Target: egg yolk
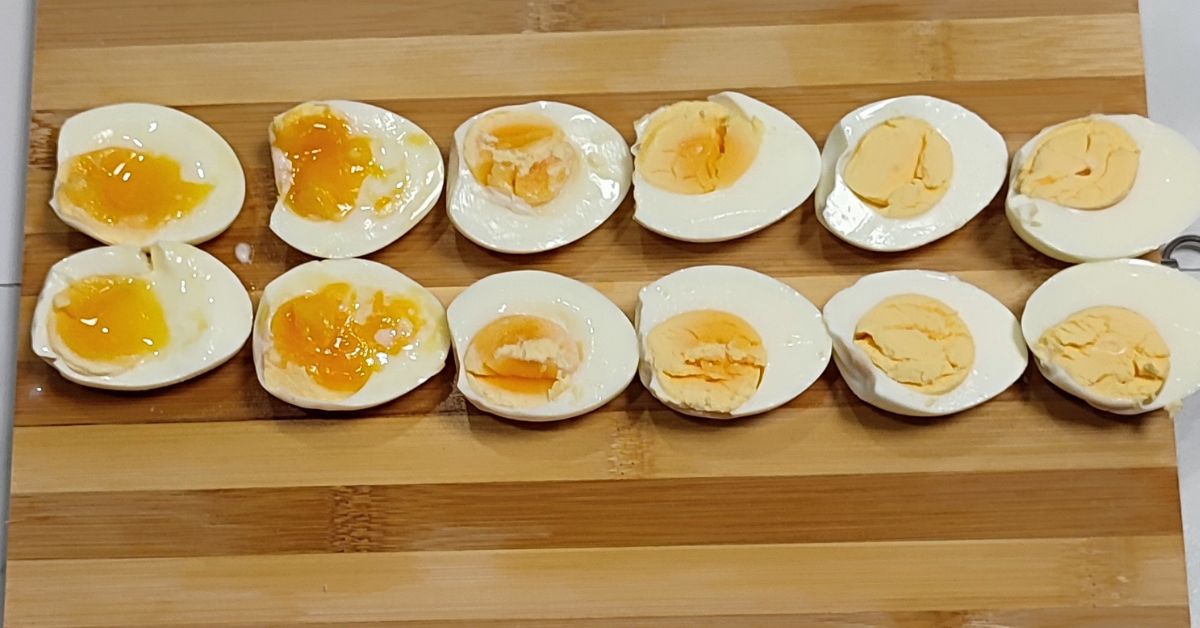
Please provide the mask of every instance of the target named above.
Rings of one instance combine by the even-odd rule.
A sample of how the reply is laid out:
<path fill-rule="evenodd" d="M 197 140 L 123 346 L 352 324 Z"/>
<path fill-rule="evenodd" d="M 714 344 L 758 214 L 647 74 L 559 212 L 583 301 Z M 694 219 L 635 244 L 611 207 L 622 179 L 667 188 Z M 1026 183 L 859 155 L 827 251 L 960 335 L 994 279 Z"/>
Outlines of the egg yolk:
<path fill-rule="evenodd" d="M 465 156 L 469 168 L 477 182 L 520 199 L 535 207 L 553 200 L 561 193 L 576 166 L 576 151 L 561 128 L 547 117 L 536 114 L 507 111 L 487 115 L 474 123 L 467 134 Z"/>
<path fill-rule="evenodd" d="M 170 339 L 170 335 L 164 310 L 150 282 L 139 278 L 123 276 L 101 275 L 87 278 L 71 284 L 53 298 L 53 334 L 74 354 L 86 360 L 104 363 L 126 363 L 154 354 L 166 347 Z"/>
<path fill-rule="evenodd" d="M 1167 345 L 1152 322 L 1136 312 L 1120 307 L 1103 306 L 1085 309 L 1074 314 L 1045 332 L 1039 340 L 1035 349 L 1041 359 L 1048 360 L 1061 368 L 1079 385 L 1101 397 L 1147 403 L 1153 400 L 1162 389 L 1170 369 L 1170 353 Z"/>
<path fill-rule="evenodd" d="M 480 330 L 471 341 L 465 360 L 469 382 L 477 392 L 495 402 L 511 407 L 531 407 L 544 404 L 555 398 L 569 386 L 569 379 L 580 366 L 582 359 L 581 348 L 568 331 L 558 323 L 545 318 L 527 315 L 513 315 L 497 319 Z"/>
<path fill-rule="evenodd" d="M 859 320 L 853 342 L 867 354 L 871 361 L 891 379 L 911 389 L 927 394 L 941 394 L 951 391 L 964 381 L 972 368 L 975 357 L 974 342 L 969 330 L 957 312 L 941 301 L 922 295 L 909 294 L 886 298 Z"/>
<path fill-rule="evenodd" d="M 844 168 L 843 179 L 852 192 L 884 216 L 894 218 L 909 218 L 925 213 L 942 199 L 948 190 L 953 172 L 953 160 L 950 146 L 946 139 L 927 122 L 916 118 L 898 117 L 880 123 L 864 134 Z"/>
<path fill-rule="evenodd" d="M 1023 163 L 1017 177 L 1019 192 L 1028 196 L 1045 199 L 1067 207 L 1079 209 L 1102 209 L 1112 206 L 1126 197 L 1134 185 L 1139 165 L 1140 149 L 1130 134 L 1117 124 L 1102 120 L 1085 118 L 1067 122 L 1048 132 L 1036 146 L 1032 156 Z"/>
<path fill-rule="evenodd" d="M 183 179 L 181 165 L 171 157 L 126 148 L 110 147 L 92 151 L 76 156 L 70 161 L 62 190 L 70 204 L 83 210 L 94 219 L 108 225 L 136 229 L 155 229 L 170 221 L 179 219 L 190 213 L 208 197 L 214 186 L 209 183 L 195 183 Z"/>
<path fill-rule="evenodd" d="M 368 177 L 384 177 L 385 169 L 376 162 L 371 137 L 354 134 L 348 121 L 326 106 L 299 108 L 277 119 L 273 125 L 273 145 L 281 151 L 291 164 L 293 181 L 285 196 L 285 204 L 297 215 L 312 220 L 339 221 L 359 206 L 360 191 Z M 387 202 L 373 205 L 377 212 L 387 207 Z"/>
<path fill-rule="evenodd" d="M 278 307 L 271 320 L 272 346 L 285 365 L 297 365 L 319 386 L 338 393 L 351 394 L 361 389 L 371 377 L 388 363 L 390 358 L 411 347 L 424 322 L 417 304 L 406 297 L 386 295 L 378 290 L 367 299 L 360 300 L 357 292 L 349 283 L 331 283 L 314 292 L 292 298 Z"/>
<path fill-rule="evenodd" d="M 652 330 L 647 339 L 650 358 L 664 392 L 681 405 L 705 412 L 724 413 L 732 412 L 751 398 L 760 385 L 766 363 L 766 352 L 761 338 L 755 329 L 743 319 L 730 313 L 713 310 L 698 310 L 679 314 L 661 323 Z"/>
<path fill-rule="evenodd" d="M 636 169 L 649 183 L 668 191 L 681 194 L 702 194 L 733 185 L 746 173 L 758 154 L 763 132 L 762 123 L 718 103 L 702 101 L 684 101 L 668 106 L 654 115 L 647 126 L 635 162 Z"/>

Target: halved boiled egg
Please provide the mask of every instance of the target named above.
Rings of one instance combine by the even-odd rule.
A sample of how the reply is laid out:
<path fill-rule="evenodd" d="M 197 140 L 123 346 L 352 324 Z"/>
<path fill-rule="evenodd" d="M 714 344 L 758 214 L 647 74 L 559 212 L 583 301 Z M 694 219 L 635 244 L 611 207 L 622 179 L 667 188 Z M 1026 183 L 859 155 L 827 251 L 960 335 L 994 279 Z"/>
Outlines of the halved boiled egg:
<path fill-rule="evenodd" d="M 604 295 L 585 284 L 557 274 L 528 270 L 495 274 L 476 282 L 456 297 L 446 310 L 458 365 L 457 386 L 467 400 L 480 409 L 506 418 L 531 421 L 549 421 L 569 418 L 589 412 L 614 399 L 628 386 L 637 368 L 638 352 L 635 333 L 626 315 Z"/>
<path fill-rule="evenodd" d="M 1120 259 L 1076 265 L 1057 273 L 1035 290 L 1026 303 L 1021 323 L 1025 341 L 1034 354 L 1040 371 L 1051 382 L 1099 409 L 1121 414 L 1137 414 L 1169 406 L 1200 389 L 1200 282 L 1179 271 L 1143 260 Z"/>
<path fill-rule="evenodd" d="M 197 376 L 225 362 L 241 348 L 249 335 L 252 314 L 249 296 L 236 275 L 216 258 L 193 246 L 180 243 L 158 243 L 148 247 L 108 246 L 85 250 L 61 260 L 50 269 L 33 313 L 32 338 L 34 352 L 55 367 L 65 378 L 84 385 L 108 389 L 143 390 L 166 386 Z"/>
<path fill-rule="evenodd" d="M 143 246 L 160 241 L 196 243 L 211 239 L 226 229 L 240 213 L 245 194 L 245 178 L 237 157 L 226 141 L 203 121 L 175 109 L 152 104 L 124 103 L 87 110 L 64 121 L 58 137 L 57 168 L 51 207 L 66 224 L 104 243 Z"/>
<path fill-rule="evenodd" d="M 268 129 L 278 198 L 270 219 L 270 229 L 291 246 L 312 256 L 327 258 L 346 258 L 369 254 L 390 244 L 412 229 L 432 208 L 440 195 L 445 175 L 439 148 L 422 128 L 395 113 L 361 102 L 335 100 L 303 103 L 275 117 Z"/>
<path fill-rule="evenodd" d="M 1161 246 L 1200 218 L 1200 150 L 1179 133 L 1138 115 L 1096 115 L 1060 123 L 1042 130 L 1014 155 L 1006 204 L 1009 221 L 1016 233 L 1030 246 L 1056 259 L 1073 262 L 1140 256 Z"/>
<path fill-rule="evenodd" d="M 697 266 L 674 272 L 644 287 L 639 294 L 636 322 L 641 349 L 640 381 L 664 404 L 684 414 L 710 418 L 735 418 L 765 412 L 786 404 L 807 389 L 827 367 L 831 354 L 831 342 L 817 308 L 797 291 L 782 282 L 752 270 L 730 266 Z"/>
<path fill-rule="evenodd" d="M 629 191 L 631 166 L 628 146 L 615 128 L 589 111 L 564 103 L 540 101 L 496 108 L 475 115 L 458 127 L 449 159 L 447 212 L 456 229 L 470 240 L 483 247 L 505 253 L 533 253 L 557 248 L 584 237 L 610 217 Z"/>
<path fill-rule="evenodd" d="M 301 407 L 324 410 L 354 410 L 378 405 L 402 396 L 442 370 L 448 354 L 449 344 L 444 308 L 432 293 L 400 272 L 377 262 L 359 259 L 313 261 L 297 266 L 270 282 L 263 291 L 254 321 L 253 352 L 258 380 L 267 391 L 282 400 Z"/>
<path fill-rule="evenodd" d="M 884 100 L 861 107 L 844 116 L 829 134 L 822 152 L 822 177 L 816 191 L 816 210 L 819 221 L 837 237 L 857 247 L 876 251 L 902 251 L 928 244 L 957 230 L 977 215 L 993 198 L 1004 180 L 1008 154 L 1003 137 L 977 114 L 953 102 L 927 96 L 908 96 Z"/>
<path fill-rule="evenodd" d="M 811 195 L 820 175 L 820 156 L 816 145 L 806 130 L 788 115 L 763 102 L 738 92 L 722 92 L 702 101 L 684 101 L 661 107 L 635 122 L 637 141 L 632 149 L 635 156 L 634 195 L 636 206 L 634 219 L 649 230 L 674 239 L 697 242 L 709 242 L 733 239 L 761 230 L 791 213 Z"/>
<path fill-rule="evenodd" d="M 991 399 L 1012 385 L 1023 373 L 1029 357 L 1016 318 L 1001 302 L 977 287 L 948 274 L 921 270 L 903 270 L 869 274 L 833 296 L 822 311 L 833 341 L 835 363 L 853 393 L 862 400 L 887 411 L 910 416 L 940 416 L 965 410 Z"/>

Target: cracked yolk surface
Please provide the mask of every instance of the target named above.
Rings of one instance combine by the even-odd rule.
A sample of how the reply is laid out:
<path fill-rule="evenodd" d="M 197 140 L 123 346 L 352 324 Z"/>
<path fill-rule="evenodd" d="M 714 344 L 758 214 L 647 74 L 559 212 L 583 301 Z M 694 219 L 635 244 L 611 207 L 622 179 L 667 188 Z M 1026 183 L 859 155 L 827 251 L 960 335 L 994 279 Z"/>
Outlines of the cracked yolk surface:
<path fill-rule="evenodd" d="M 1140 149 L 1130 134 L 1117 124 L 1103 120 L 1086 118 L 1067 122 L 1050 131 L 1036 146 L 1032 156 L 1023 163 L 1017 177 L 1018 191 L 1028 196 L 1045 199 L 1070 208 L 1093 210 L 1110 207 L 1126 197 L 1134 185 L 1139 165 Z"/>
<path fill-rule="evenodd" d="M 74 354 L 87 360 L 104 363 L 122 363 L 154 354 L 166 347 L 171 337 L 163 308 L 149 280 L 132 277 L 109 275 L 91 277 L 72 283 L 53 298 L 53 334 Z"/>
<path fill-rule="evenodd" d="M 941 394 L 951 391 L 963 382 L 971 371 L 975 357 L 974 341 L 967 326 L 957 312 L 941 301 L 922 295 L 909 294 L 891 297 L 881 302 L 859 320 L 853 342 L 867 354 L 873 364 L 898 383 L 925 394 Z"/>
<path fill-rule="evenodd" d="M 359 206 L 359 196 L 364 183 L 370 177 L 382 177 L 387 173 L 374 158 L 372 138 L 355 134 L 347 120 L 325 105 L 298 108 L 273 122 L 273 145 L 284 153 L 291 166 L 293 181 L 285 196 L 285 204 L 297 215 L 313 220 L 339 221 Z M 377 201 L 374 205 L 377 211 L 385 207 Z"/>
<path fill-rule="evenodd" d="M 946 139 L 926 121 L 914 118 L 897 117 L 880 123 L 864 134 L 844 168 L 843 179 L 852 192 L 885 216 L 895 218 L 907 218 L 923 214 L 939 202 L 947 192 L 953 172 L 953 158 L 950 146 Z"/>
<path fill-rule="evenodd" d="M 475 122 L 468 131 L 464 152 L 468 167 L 478 183 L 521 199 L 535 207 L 554 200 L 563 190 L 576 166 L 576 150 L 560 127 L 547 117 L 537 114 L 502 110 L 485 116 Z"/>
<path fill-rule="evenodd" d="M 661 386 L 666 393 L 680 404 L 700 411 L 730 413 L 751 398 L 760 385 L 766 363 L 766 351 L 761 338 L 755 329 L 743 319 L 730 313 L 713 310 L 698 310 L 678 314 L 655 327 L 647 338 L 648 349 Z"/>
<path fill-rule="evenodd" d="M 1140 314 L 1126 308 L 1104 306 L 1085 309 L 1074 314 L 1045 332 L 1039 340 L 1037 348 L 1039 356 L 1062 368 L 1075 382 L 1102 397 L 1147 403 L 1153 400 L 1162 389 L 1170 369 L 1170 353 L 1167 345 L 1152 322 Z"/>
<path fill-rule="evenodd" d="M 563 326 L 549 319 L 528 315 L 513 315 L 496 319 L 480 330 L 471 341 L 465 360 L 468 379 L 474 389 L 482 395 L 498 403 L 512 407 L 531 407 L 544 404 L 561 394 L 569 385 L 569 379 L 579 367 L 583 357 L 579 344 Z"/>
<path fill-rule="evenodd" d="M 634 166 L 645 180 L 662 189 L 681 194 L 702 194 L 731 186 L 743 176 L 757 156 L 763 134 L 762 123 L 718 103 L 703 101 L 685 101 L 671 105 L 656 113 L 648 123 Z"/>
<path fill-rule="evenodd" d="M 153 229 L 188 215 L 209 196 L 214 186 L 209 183 L 199 183 L 183 180 L 181 164 L 172 157 L 125 148 L 109 147 L 78 155 L 70 161 L 62 192 L 71 204 L 83 210 L 94 219 L 108 225 L 136 229 Z"/>

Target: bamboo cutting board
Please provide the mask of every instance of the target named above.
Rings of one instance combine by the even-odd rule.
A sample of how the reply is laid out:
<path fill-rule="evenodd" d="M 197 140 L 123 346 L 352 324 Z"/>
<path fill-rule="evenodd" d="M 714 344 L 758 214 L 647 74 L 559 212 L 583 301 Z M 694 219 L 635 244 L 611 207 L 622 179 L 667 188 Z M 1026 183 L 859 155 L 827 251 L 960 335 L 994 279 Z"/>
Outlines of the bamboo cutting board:
<path fill-rule="evenodd" d="M 213 374 L 146 395 L 105 393 L 71 385 L 34 357 L 24 338 L 18 375 L 7 599 L 10 626 L 220 626 L 361 625 L 578 626 L 853 625 L 1186 626 L 1186 592 L 1172 424 L 1164 412 L 1132 420 L 1102 415 L 1056 391 L 1034 373 L 989 404 L 951 418 L 919 421 L 888 415 L 856 401 L 833 370 L 779 412 L 731 423 L 690 420 L 666 410 L 636 383 L 616 401 L 586 417 L 557 424 L 523 425 L 494 419 L 467 406 L 446 372 L 399 401 L 350 417 L 310 414 L 274 400 L 257 386 L 248 349 Z M 820 142 L 840 115 L 870 100 L 922 92 L 958 101 L 989 119 L 1015 148 L 1045 125 L 1094 111 L 1143 113 L 1145 103 L 1136 0 L 866 1 L 412 0 L 405 2 L 294 0 L 40 0 L 37 33 L 24 278 L 23 331 L 47 268 L 62 256 L 97 244 L 56 220 L 48 207 L 57 130 L 68 115 L 91 106 L 130 99 L 178 106 L 211 124 L 232 143 L 247 172 L 248 194 L 242 214 L 227 233 L 203 246 L 230 265 L 255 295 L 273 277 L 306 259 L 267 231 L 274 196 L 265 130 L 272 115 L 308 98 L 359 98 L 398 112 L 426 128 L 446 151 L 453 127 L 483 108 L 537 98 L 559 99 L 591 109 L 632 137 L 632 120 L 659 105 L 724 89 L 741 89 L 794 115 Z M 1027 294 L 1061 266 L 1022 244 L 1008 228 L 999 201 L 955 235 L 907 254 L 873 254 L 844 245 L 819 227 L 810 201 L 794 215 L 757 235 L 720 245 L 683 244 L 655 236 L 632 223 L 630 202 L 590 237 L 559 251 L 525 257 L 491 254 L 456 235 L 440 207 L 406 237 L 371 258 L 393 265 L 449 300 L 464 286 L 491 273 L 532 266 L 590 281 L 628 311 L 640 286 L 670 271 L 703 262 L 745 265 L 787 280 L 819 305 L 863 273 L 921 267 L 953 272 L 989 291 L 1019 313 Z M 232 253 L 240 241 L 254 245 L 253 262 L 239 264 Z"/>

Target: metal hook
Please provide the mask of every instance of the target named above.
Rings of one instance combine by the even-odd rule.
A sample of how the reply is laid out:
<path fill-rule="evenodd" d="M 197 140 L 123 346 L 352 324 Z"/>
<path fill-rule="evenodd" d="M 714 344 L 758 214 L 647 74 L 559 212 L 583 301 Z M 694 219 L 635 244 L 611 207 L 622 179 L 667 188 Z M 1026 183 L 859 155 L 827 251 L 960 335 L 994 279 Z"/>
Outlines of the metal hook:
<path fill-rule="evenodd" d="M 1200 235 L 1193 235 L 1189 234 L 1178 237 L 1173 240 L 1166 245 L 1163 250 L 1161 264 L 1168 267 L 1183 271 L 1196 272 L 1200 272 L 1200 267 L 1188 268 L 1184 268 L 1180 267 L 1179 261 L 1174 259 L 1173 255 L 1176 250 L 1180 248 L 1189 248 L 1200 252 Z"/>

